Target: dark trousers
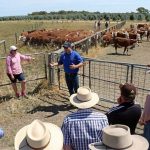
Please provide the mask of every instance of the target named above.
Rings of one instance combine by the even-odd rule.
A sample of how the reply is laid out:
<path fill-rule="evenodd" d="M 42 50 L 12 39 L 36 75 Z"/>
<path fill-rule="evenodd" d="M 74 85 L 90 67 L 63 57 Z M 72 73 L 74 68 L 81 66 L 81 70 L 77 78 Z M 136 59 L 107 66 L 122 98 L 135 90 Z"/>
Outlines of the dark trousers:
<path fill-rule="evenodd" d="M 75 94 L 73 93 L 77 93 L 77 89 L 79 88 L 79 83 L 78 74 L 76 73 L 65 73 L 65 78 L 66 82 L 70 95 Z"/>

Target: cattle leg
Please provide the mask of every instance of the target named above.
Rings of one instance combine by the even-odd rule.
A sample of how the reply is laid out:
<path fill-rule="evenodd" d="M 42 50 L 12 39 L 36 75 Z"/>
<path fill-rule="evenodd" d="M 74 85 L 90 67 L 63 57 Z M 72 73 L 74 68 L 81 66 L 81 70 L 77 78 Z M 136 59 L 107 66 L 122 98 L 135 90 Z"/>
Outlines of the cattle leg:
<path fill-rule="evenodd" d="M 113 45 L 115 46 L 115 51 L 117 55 L 117 44 Z"/>
<path fill-rule="evenodd" d="M 124 56 L 127 49 L 127 47 L 125 47 L 124 50 L 123 54 Z"/>

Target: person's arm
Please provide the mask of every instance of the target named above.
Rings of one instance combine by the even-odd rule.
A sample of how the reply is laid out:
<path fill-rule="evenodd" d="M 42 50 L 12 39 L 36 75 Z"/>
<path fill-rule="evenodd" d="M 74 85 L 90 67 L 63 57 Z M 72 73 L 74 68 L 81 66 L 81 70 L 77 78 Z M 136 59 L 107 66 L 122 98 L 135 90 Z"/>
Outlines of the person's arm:
<path fill-rule="evenodd" d="M 83 66 L 83 60 L 81 56 L 77 53 L 75 58 L 77 62 L 76 66 L 75 64 L 70 65 L 70 69 L 75 69 L 79 68 Z"/>
<path fill-rule="evenodd" d="M 10 74 L 12 79 L 14 79 L 14 78 L 11 67 L 11 61 L 10 57 L 7 57 L 6 60 L 7 73 Z"/>
<path fill-rule="evenodd" d="M 80 63 L 76 65 L 74 64 L 70 65 L 70 69 L 75 69 L 79 68 L 83 66 L 83 62 Z"/>
<path fill-rule="evenodd" d="M 31 56 L 24 55 L 19 53 L 20 57 L 20 59 L 24 61 L 24 60 L 31 61 L 29 60 L 33 60 L 36 59 L 31 57 Z"/>
<path fill-rule="evenodd" d="M 65 150 L 73 150 L 70 145 L 64 145 L 63 148 Z"/>
<path fill-rule="evenodd" d="M 53 62 L 51 63 L 49 63 L 50 68 L 51 67 L 58 66 L 58 62 L 55 63 Z"/>

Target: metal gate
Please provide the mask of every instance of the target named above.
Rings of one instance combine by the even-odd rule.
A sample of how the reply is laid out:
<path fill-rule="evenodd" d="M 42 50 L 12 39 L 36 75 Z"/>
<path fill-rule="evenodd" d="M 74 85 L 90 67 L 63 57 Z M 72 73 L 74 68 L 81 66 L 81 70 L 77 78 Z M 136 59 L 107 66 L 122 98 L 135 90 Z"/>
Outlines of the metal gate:
<path fill-rule="evenodd" d="M 141 106 L 143 106 L 147 94 L 150 90 L 150 74 L 148 73 L 147 72 L 149 68 L 147 66 L 135 64 L 121 63 L 116 62 L 102 61 L 94 59 L 84 58 L 84 66 L 80 69 L 79 74 L 79 78 L 80 86 L 86 86 L 90 87 L 93 91 L 99 94 L 100 99 L 106 101 L 110 102 L 115 103 L 117 99 L 120 94 L 119 85 L 121 83 L 125 83 L 127 82 L 132 83 L 136 86 L 138 93 L 136 99 L 137 102 L 141 104 Z M 66 90 L 67 90 L 67 87 L 65 81 L 63 68 L 59 68 L 52 68 L 50 69 L 51 77 L 51 83 L 59 86 L 59 89 Z M 56 62 L 60 56 L 57 54 L 52 53 L 54 54 L 51 54 L 51 60 Z"/>

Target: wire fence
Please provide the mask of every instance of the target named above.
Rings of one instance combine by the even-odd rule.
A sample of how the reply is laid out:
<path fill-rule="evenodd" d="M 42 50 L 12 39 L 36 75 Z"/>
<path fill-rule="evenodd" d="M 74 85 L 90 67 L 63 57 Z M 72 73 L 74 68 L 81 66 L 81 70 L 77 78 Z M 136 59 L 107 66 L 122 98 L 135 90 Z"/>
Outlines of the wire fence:
<path fill-rule="evenodd" d="M 146 96 L 150 90 L 150 74 L 146 72 L 148 71 L 148 67 L 143 65 L 134 64 L 122 63 L 105 61 L 95 60 L 97 59 L 84 58 L 84 66 L 80 69 L 79 74 L 79 78 L 80 86 L 86 86 L 90 87 L 93 91 L 99 94 L 100 99 L 106 102 L 115 103 L 120 94 L 119 85 L 120 83 L 124 83 L 129 82 L 127 83 L 132 83 L 136 86 L 138 95 L 137 93 L 136 101 L 141 104 L 142 107 L 144 107 L 144 102 L 146 98 Z M 62 67 L 58 68 L 50 68 L 50 76 L 53 76 L 51 83 L 59 86 L 59 89 L 63 90 L 67 90 L 67 87 L 65 81 L 64 72 Z M 53 56 L 53 61 L 57 61 L 60 55 L 56 54 L 52 54 Z"/>

